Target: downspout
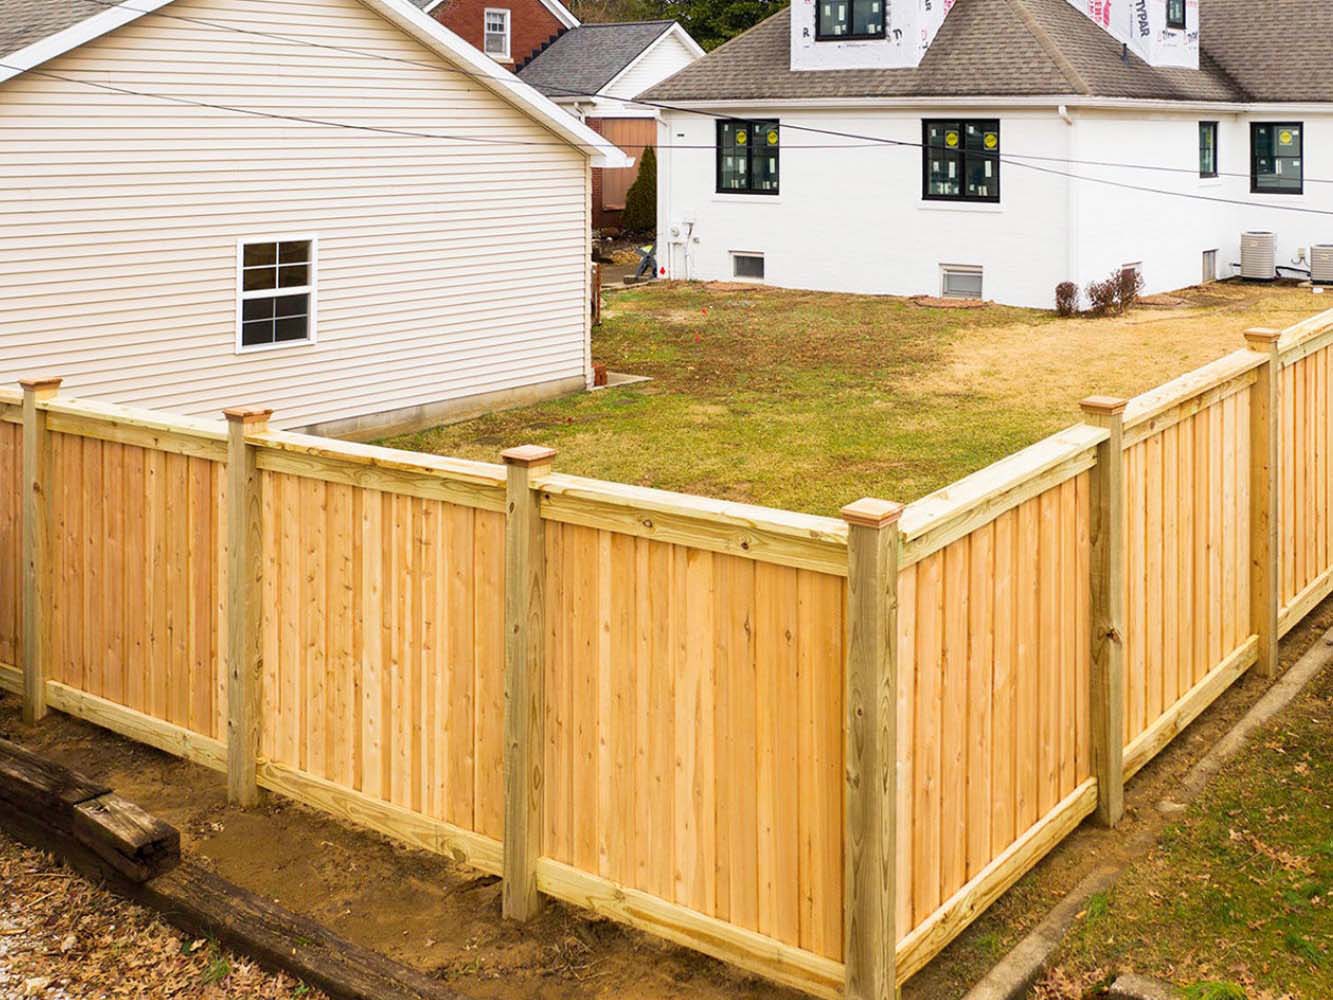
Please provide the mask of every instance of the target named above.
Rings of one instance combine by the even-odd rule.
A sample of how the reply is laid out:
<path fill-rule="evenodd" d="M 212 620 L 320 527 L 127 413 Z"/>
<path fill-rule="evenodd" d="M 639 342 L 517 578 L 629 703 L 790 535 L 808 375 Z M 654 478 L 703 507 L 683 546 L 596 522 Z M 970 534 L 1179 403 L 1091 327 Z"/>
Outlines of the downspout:
<path fill-rule="evenodd" d="M 1057 113 L 1067 126 L 1066 180 L 1066 280 L 1081 286 L 1079 268 L 1079 185 L 1073 176 L 1074 164 L 1078 163 L 1077 132 L 1076 124 L 1066 105 L 1061 104 L 1057 109 Z"/>

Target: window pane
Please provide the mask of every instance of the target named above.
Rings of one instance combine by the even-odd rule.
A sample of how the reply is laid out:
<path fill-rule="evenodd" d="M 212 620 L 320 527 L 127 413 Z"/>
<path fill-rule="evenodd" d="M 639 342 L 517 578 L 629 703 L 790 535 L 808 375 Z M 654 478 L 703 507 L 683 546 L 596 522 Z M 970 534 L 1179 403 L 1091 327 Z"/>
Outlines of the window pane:
<path fill-rule="evenodd" d="M 245 244 L 243 254 L 243 266 L 248 267 L 271 265 L 277 263 L 277 243 L 262 243 L 260 244 Z"/>
<path fill-rule="evenodd" d="M 1216 127 L 1214 123 L 1199 123 L 1199 172 L 1201 176 L 1215 176 L 1217 172 L 1216 159 Z"/>
<path fill-rule="evenodd" d="M 817 34 L 821 36 L 836 36 L 848 33 L 849 0 L 820 0 Z"/>
<path fill-rule="evenodd" d="M 279 297 L 273 300 L 274 304 L 274 315 L 278 318 L 297 316 L 303 316 L 308 313 L 309 295 L 290 295 Z"/>
<path fill-rule="evenodd" d="M 276 281 L 277 271 L 276 267 L 258 267 L 254 268 L 245 268 L 243 272 L 243 290 L 247 292 L 272 289 L 276 287 Z"/>
<path fill-rule="evenodd" d="M 1185 15 L 1185 0 L 1168 0 L 1167 9 L 1167 21 L 1168 27 L 1180 28 L 1184 27 Z"/>
<path fill-rule="evenodd" d="M 274 312 L 274 300 L 270 298 L 247 299 L 242 303 L 243 319 L 246 322 L 272 319 Z"/>
<path fill-rule="evenodd" d="M 242 346 L 251 346 L 273 343 L 273 323 L 270 319 L 265 321 L 251 322 L 244 323 L 242 327 Z"/>
<path fill-rule="evenodd" d="M 992 198 L 997 193 L 994 185 L 996 173 L 994 161 L 985 157 L 972 155 L 966 158 L 966 185 L 965 192 L 968 197 L 983 199 Z"/>
<path fill-rule="evenodd" d="M 305 265 L 289 265 L 279 268 L 279 286 L 285 288 L 305 286 L 309 284 L 309 268 Z"/>
<path fill-rule="evenodd" d="M 776 192 L 778 188 L 778 156 L 775 149 L 771 151 L 756 149 L 752 156 L 752 164 L 754 172 L 752 183 L 755 190 Z"/>
<path fill-rule="evenodd" d="M 310 259 L 310 241 L 296 241 L 294 242 L 283 242 L 280 246 L 278 264 L 295 264 L 308 263 Z"/>
<path fill-rule="evenodd" d="M 852 7 L 852 33 L 859 35 L 877 35 L 883 33 L 883 0 L 856 0 Z"/>
<path fill-rule="evenodd" d="M 308 320 L 306 316 L 293 317 L 278 319 L 274 325 L 274 342 L 287 342 L 303 340 L 307 339 L 307 328 Z"/>

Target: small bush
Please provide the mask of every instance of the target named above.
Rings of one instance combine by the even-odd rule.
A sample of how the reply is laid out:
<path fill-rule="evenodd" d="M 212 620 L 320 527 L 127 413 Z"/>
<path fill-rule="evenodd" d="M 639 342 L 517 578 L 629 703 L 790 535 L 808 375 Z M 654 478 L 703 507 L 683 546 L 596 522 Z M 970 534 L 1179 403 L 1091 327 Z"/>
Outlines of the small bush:
<path fill-rule="evenodd" d="M 1090 282 L 1086 290 L 1091 314 L 1095 316 L 1118 315 L 1123 313 L 1139 299 L 1144 285 L 1142 276 L 1137 270 L 1130 268 L 1123 268 L 1114 270 L 1105 280 Z"/>
<path fill-rule="evenodd" d="M 1066 281 L 1058 284 L 1055 291 L 1056 311 L 1059 316 L 1068 317 L 1075 315 L 1078 311 L 1079 301 L 1079 288 L 1074 282 Z"/>
<path fill-rule="evenodd" d="M 642 233 L 656 232 L 656 157 L 654 147 L 644 147 L 638 175 L 626 194 L 626 205 L 622 219 L 623 228 L 629 232 Z"/>
<path fill-rule="evenodd" d="M 1122 313 L 1136 304 L 1142 293 L 1144 285 L 1142 274 L 1135 268 L 1122 268 L 1119 273 L 1119 309 Z"/>

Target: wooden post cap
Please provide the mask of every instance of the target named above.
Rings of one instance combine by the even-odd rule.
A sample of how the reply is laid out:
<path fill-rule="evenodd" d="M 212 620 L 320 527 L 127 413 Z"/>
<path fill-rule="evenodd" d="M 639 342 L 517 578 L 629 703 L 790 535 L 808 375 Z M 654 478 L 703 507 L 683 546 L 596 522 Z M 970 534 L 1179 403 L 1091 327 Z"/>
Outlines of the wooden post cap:
<path fill-rule="evenodd" d="M 64 379 L 60 377 L 45 376 L 47 377 L 33 377 L 23 378 L 18 380 L 20 387 L 26 391 L 33 391 L 38 392 L 45 391 L 52 392 L 58 389 Z"/>
<path fill-rule="evenodd" d="M 1128 401 L 1118 397 L 1095 395 L 1082 400 L 1079 405 L 1084 412 L 1091 414 L 1105 415 L 1109 416 L 1122 413 L 1126 407 Z"/>
<path fill-rule="evenodd" d="M 866 497 L 844 506 L 841 510 L 841 515 L 849 524 L 873 528 L 883 528 L 898 521 L 905 506 L 896 502 Z"/>
<path fill-rule="evenodd" d="M 1266 351 L 1272 349 L 1280 338 L 1282 331 L 1269 328 L 1251 328 L 1244 331 L 1243 335 L 1247 345 L 1253 349 Z"/>
<path fill-rule="evenodd" d="M 224 415 L 229 422 L 239 422 L 247 425 L 251 424 L 266 423 L 273 413 L 272 409 L 248 407 L 235 407 L 222 410 Z"/>
<path fill-rule="evenodd" d="M 530 466 L 538 464 L 549 463 L 557 454 L 556 450 L 548 447 L 532 445 L 525 445 L 508 449 L 502 452 L 501 456 L 504 462 L 511 465 Z"/>

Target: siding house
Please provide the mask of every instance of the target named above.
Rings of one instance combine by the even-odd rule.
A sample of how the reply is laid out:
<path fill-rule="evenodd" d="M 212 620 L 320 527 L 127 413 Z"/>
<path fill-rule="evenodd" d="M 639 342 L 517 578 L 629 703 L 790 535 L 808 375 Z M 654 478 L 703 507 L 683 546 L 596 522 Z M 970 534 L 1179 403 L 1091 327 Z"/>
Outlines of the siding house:
<path fill-rule="evenodd" d="M 275 408 L 274 424 L 363 437 L 581 388 L 589 382 L 590 196 L 592 168 L 626 166 L 622 152 L 405 0 L 139 0 L 116 5 L 94 0 L 0 0 L 0 353 L 0 379 L 59 374 L 70 394 L 215 418 L 225 406 L 259 404 Z"/>
<path fill-rule="evenodd" d="M 680 109 L 662 112 L 659 140 L 659 262 L 669 278 L 757 280 L 783 286 L 848 292 L 976 296 L 1016 305 L 1051 307 L 1058 282 L 1088 283 L 1126 265 L 1139 269 L 1152 293 L 1234 274 L 1244 231 L 1275 233 L 1276 263 L 1295 276 L 1308 268 L 1310 247 L 1333 240 L 1333 10 L 1289 0 L 997 0 L 922 0 L 890 5 L 878 0 L 795 0 L 794 4 L 640 96 Z"/>
<path fill-rule="evenodd" d="M 657 110 L 631 100 L 640 92 L 668 78 L 703 55 L 703 50 L 677 22 L 669 20 L 583 24 L 558 0 L 413 0 L 420 8 L 505 67 L 622 149 L 635 161 L 630 166 L 596 172 L 593 181 L 593 223 L 596 228 L 618 225 L 629 187 L 637 177 L 642 150 L 656 142 Z"/>

